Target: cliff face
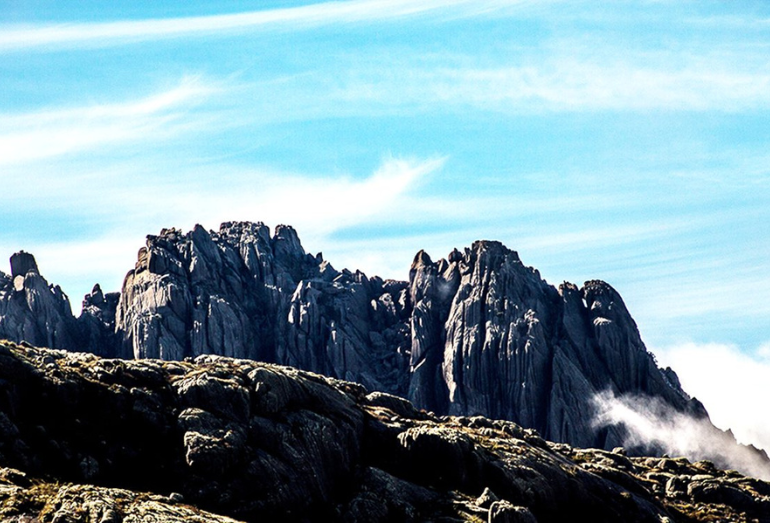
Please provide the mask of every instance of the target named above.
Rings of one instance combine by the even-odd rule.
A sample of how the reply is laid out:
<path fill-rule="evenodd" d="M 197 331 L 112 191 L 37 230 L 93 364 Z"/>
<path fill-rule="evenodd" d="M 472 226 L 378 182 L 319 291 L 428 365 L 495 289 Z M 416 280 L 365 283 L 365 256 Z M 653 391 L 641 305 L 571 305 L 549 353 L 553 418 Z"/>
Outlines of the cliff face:
<path fill-rule="evenodd" d="M 209 233 L 199 226 L 187 235 L 173 229 L 148 238 L 147 246 L 140 251 L 136 267 L 126 277 L 115 317 L 115 331 L 120 338 L 116 354 L 122 357 L 155 358 L 178 360 L 184 357 L 212 354 L 286 364 L 361 383 L 374 389 L 400 392 L 408 381 L 407 363 L 408 335 L 404 283 L 385 282 L 378 278 L 369 279 L 361 273 L 339 272 L 321 257 L 306 254 L 294 230 L 280 225 L 272 236 L 264 224 L 225 223 L 218 233 Z"/>
<path fill-rule="evenodd" d="M 677 409 L 701 416 L 706 415 L 702 406 L 687 396 L 676 382 L 666 378 L 644 346 L 635 324 L 618 293 L 603 281 L 589 281 L 582 290 L 566 282 L 556 289 L 541 279 L 537 271 L 523 265 L 517 254 L 497 242 L 477 242 L 463 253 L 455 251 L 446 259 L 433 264 L 424 253 L 417 255 L 412 268 L 411 279 L 414 310 L 412 317 L 412 380 L 409 397 L 417 404 L 460 415 L 482 415 L 511 420 L 536 429 L 550 439 L 588 446 L 613 447 L 622 443 L 622 435 L 613 428 L 598 434 L 591 426 L 589 400 L 596 392 L 608 390 L 659 397 Z M 425 397 L 423 391 L 434 392 L 431 398 Z"/>
<path fill-rule="evenodd" d="M 217 233 L 198 227 L 187 233 L 172 229 L 148 238 L 119 295 L 103 293 L 98 287 L 85 299 L 83 313 L 77 321 L 69 314 L 61 291 L 50 290 L 35 270 L 25 276 L 36 283 L 17 291 L 11 278 L 0 279 L 1 334 L 10 339 L 61 348 L 81 348 L 106 356 L 174 360 L 211 354 L 284 364 L 363 384 L 368 388 L 407 397 L 417 406 L 440 414 L 481 415 L 510 420 L 539 431 L 547 438 L 583 446 L 614 447 L 624 439 L 618 428 L 595 429 L 591 426 L 592 396 L 601 391 L 657 396 L 676 409 L 705 417 L 703 406 L 683 393 L 674 374 L 661 372 L 645 348 L 635 324 L 618 293 L 603 281 L 588 281 L 582 289 L 566 282 L 557 289 L 543 281 L 537 271 L 523 264 L 516 253 L 497 242 L 481 241 L 435 262 L 422 250 L 414 259 L 408 281 L 398 282 L 335 269 L 319 255 L 306 254 L 293 228 L 279 225 L 273 235 L 262 223 L 225 223 Z M 21 306 L 32 298 L 38 304 L 44 295 L 47 306 Z"/>
<path fill-rule="evenodd" d="M 184 361 L 102 359 L 89 354 L 22 347 L 0 341 L 0 519 L 11 522 L 94 523 L 152 521 L 259 521 L 375 523 L 435 521 L 471 521 L 545 523 L 573 520 L 575 513 L 592 522 L 629 522 L 770 521 L 770 484 L 715 468 L 712 463 L 663 458 L 629 458 L 619 449 L 609 452 L 546 442 L 532 431 L 510 422 L 476 417 L 437 417 L 414 408 L 408 401 L 383 393 L 370 393 L 361 386 L 282 366 L 207 355 Z"/>
<path fill-rule="evenodd" d="M 0 338 L 18 341 L 24 340 L 35 345 L 62 348 L 72 348 L 81 347 L 80 331 L 77 320 L 72 314 L 69 300 L 59 286 L 50 285 L 40 274 L 34 258 L 31 254 L 22 251 L 11 256 L 11 275 L 0 272 Z"/>

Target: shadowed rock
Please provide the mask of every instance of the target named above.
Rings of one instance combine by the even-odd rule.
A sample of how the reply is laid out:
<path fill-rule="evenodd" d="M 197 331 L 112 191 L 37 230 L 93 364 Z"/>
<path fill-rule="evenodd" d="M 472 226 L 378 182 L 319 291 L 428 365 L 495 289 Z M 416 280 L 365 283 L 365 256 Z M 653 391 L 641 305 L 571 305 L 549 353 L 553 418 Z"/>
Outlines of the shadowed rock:
<path fill-rule="evenodd" d="M 11 271 L 11 277 L 14 278 L 18 276 L 25 276 L 26 274 L 31 272 L 38 273 L 38 269 L 37 264 L 33 255 L 23 251 L 12 254 L 10 259 Z"/>
<path fill-rule="evenodd" d="M 361 386 L 286 367 L 208 355 L 181 362 L 103 359 L 88 354 L 26 348 L 3 342 L 0 346 L 0 517 L 5 521 L 95 523 L 141 521 L 261 521 L 374 523 L 435 521 L 560 522 L 580 517 L 594 522 L 627 522 L 770 521 L 770 484 L 719 469 L 709 462 L 691 463 L 684 459 L 631 458 L 615 453 L 546 442 L 534 432 L 507 421 L 452 416 L 437 418 L 392 397 L 370 394 Z"/>
<path fill-rule="evenodd" d="M 32 254 L 22 251 L 11 256 L 11 276 L 0 271 L 0 338 L 19 342 L 24 341 L 34 345 L 75 350 L 83 347 L 78 322 L 72 314 L 69 299 L 58 285 L 50 285 L 39 273 L 36 262 Z"/>

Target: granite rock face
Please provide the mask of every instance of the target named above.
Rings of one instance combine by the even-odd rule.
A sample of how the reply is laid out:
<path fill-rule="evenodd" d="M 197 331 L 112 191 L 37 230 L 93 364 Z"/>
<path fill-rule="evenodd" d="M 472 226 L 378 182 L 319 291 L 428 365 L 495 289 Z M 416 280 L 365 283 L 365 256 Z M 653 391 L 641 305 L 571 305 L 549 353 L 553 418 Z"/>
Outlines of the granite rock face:
<path fill-rule="evenodd" d="M 0 338 L 18 341 L 25 341 L 34 345 L 75 350 L 82 347 L 80 332 L 77 319 L 73 316 L 68 298 L 58 285 L 50 285 L 40 274 L 34 256 L 22 251 L 11 256 L 11 275 L 0 272 Z"/>
<path fill-rule="evenodd" d="M 604 281 L 590 281 L 581 289 L 566 282 L 557 289 L 543 281 L 536 270 L 522 264 L 517 254 L 497 242 L 478 242 L 461 254 L 456 251 L 446 259 L 433 264 L 423 255 L 418 255 L 412 269 L 412 295 L 414 301 L 412 367 L 415 371 L 410 396 L 417 404 L 459 415 L 482 415 L 511 420 L 536 429 L 549 439 L 585 446 L 612 447 L 621 443 L 621 436 L 615 429 L 599 434 L 591 428 L 588 401 L 597 391 L 610 390 L 658 397 L 678 410 L 706 416 L 702 405 L 685 394 L 675 381 L 666 378 L 644 346 L 635 324 L 618 293 Z M 432 405 L 415 391 L 445 389 L 445 402 L 437 401 Z M 421 318 L 422 310 L 432 314 L 428 322 Z"/>
<path fill-rule="evenodd" d="M 114 355 L 126 358 L 156 358 L 178 360 L 185 357 L 212 354 L 286 364 L 361 383 L 372 388 L 387 391 L 401 391 L 407 384 L 408 334 L 404 299 L 406 284 L 367 277 L 359 272 L 337 271 L 319 255 L 306 254 L 293 228 L 278 225 L 273 236 L 265 225 L 257 223 L 225 223 L 217 234 L 198 227 L 186 235 L 176 230 L 163 231 L 161 235 L 148 237 L 147 246 L 140 251 L 135 268 L 126 277 L 115 317 L 115 331 L 120 339 Z"/>
<path fill-rule="evenodd" d="M 645 348 L 634 322 L 617 292 L 602 281 L 589 281 L 581 290 L 568 282 L 555 289 L 499 242 L 480 241 L 435 263 L 423 250 L 415 256 L 408 282 L 385 281 L 356 272 L 334 270 L 328 262 L 305 253 L 293 229 L 280 225 L 272 238 L 263 224 L 225 223 L 217 234 L 198 227 L 186 235 L 172 229 L 149 239 L 134 269 L 126 278 L 114 327 L 123 340 L 117 355 L 174 359 L 203 354 L 216 354 L 281 363 L 364 384 L 370 388 L 407 397 L 418 406 L 441 414 L 482 415 L 511 420 L 536 429 L 553 440 L 611 448 L 621 443 L 622 436 L 615 427 L 599 432 L 590 426 L 590 396 L 602 390 L 659 396 L 678 409 L 706 416 L 701 405 L 687 397 L 676 380 L 663 374 Z"/>
<path fill-rule="evenodd" d="M 360 385 L 282 366 L 208 355 L 182 361 L 103 359 L 90 354 L 20 347 L 0 342 L 0 517 L 3 521 L 88 523 L 164 521 L 260 521 L 373 523 L 434 521 L 559 522 L 573 519 L 575 514 L 595 522 L 770 521 L 770 484 L 716 468 L 712 463 L 663 458 L 627 458 L 620 449 L 610 452 L 547 442 L 535 432 L 511 422 L 477 417 L 437 416 L 418 410 L 402 398 L 366 390 Z"/>
<path fill-rule="evenodd" d="M 581 288 L 566 282 L 556 288 L 544 281 L 536 270 L 523 264 L 517 253 L 494 241 L 479 241 L 436 262 L 422 250 L 415 256 L 407 281 L 386 280 L 347 270 L 337 271 L 320 255 L 306 254 L 294 229 L 280 224 L 273 233 L 262 223 L 227 222 L 216 233 L 197 226 L 189 233 L 170 228 L 148 238 L 119 293 L 103 293 L 98 285 L 85 297 L 81 317 L 73 319 L 65 295 L 42 279 L 30 254 L 14 255 L 11 277 L 0 275 L 0 335 L 9 339 L 58 348 L 78 349 L 109 357 L 177 360 L 209 354 L 283 364 L 363 384 L 366 388 L 407 398 L 418 407 L 440 414 L 492 416 L 533 428 L 551 440 L 610 449 L 623 443 L 624 435 L 619 427 L 597 429 L 591 425 L 592 397 L 602 391 L 654 396 L 681 412 L 706 417 L 702 404 L 684 394 L 673 370 L 660 370 L 641 340 L 637 327 L 618 293 L 607 282 L 589 281 Z"/>
<path fill-rule="evenodd" d="M 80 331 L 81 342 L 79 346 L 81 350 L 108 357 L 116 355 L 118 343 L 118 339 L 115 330 L 115 317 L 120 294 L 119 292 L 104 293 L 99 284 L 96 284 L 91 293 L 85 296 L 82 303 L 82 312 L 78 320 Z"/>

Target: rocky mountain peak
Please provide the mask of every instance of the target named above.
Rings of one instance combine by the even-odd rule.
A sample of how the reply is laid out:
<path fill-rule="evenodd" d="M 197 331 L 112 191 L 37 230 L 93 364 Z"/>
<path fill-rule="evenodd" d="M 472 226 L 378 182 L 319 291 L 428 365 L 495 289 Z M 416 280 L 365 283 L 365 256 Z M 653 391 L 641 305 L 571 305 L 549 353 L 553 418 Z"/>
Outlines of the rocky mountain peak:
<path fill-rule="evenodd" d="M 410 271 L 416 271 L 423 267 L 428 266 L 433 264 L 430 255 L 425 251 L 421 249 L 415 256 L 412 263 Z"/>
<path fill-rule="evenodd" d="M 582 290 L 583 298 L 589 311 L 594 319 L 600 319 L 612 321 L 629 321 L 633 322 L 633 328 L 636 329 L 636 325 L 626 307 L 618 292 L 606 282 L 599 280 L 593 280 L 585 282 Z"/>
<path fill-rule="evenodd" d="M 442 415 L 480 415 L 509 420 L 534 429 L 551 440 L 610 449 L 623 443 L 625 433 L 618 427 L 600 429 L 592 425 L 593 397 L 601 392 L 653 396 L 676 411 L 706 415 L 702 405 L 685 394 L 672 370 L 661 371 L 644 345 L 636 325 L 618 292 L 605 282 L 591 279 L 581 288 L 565 281 L 557 289 L 541 278 L 539 271 L 523 264 L 518 254 L 497 241 L 478 241 L 435 262 L 424 250 L 415 255 L 407 281 L 386 280 L 357 271 L 337 270 L 321 256 L 306 253 L 294 228 L 280 224 L 273 233 L 261 222 L 226 222 L 215 232 L 198 225 L 188 232 L 169 228 L 147 237 L 133 269 L 127 273 L 120 293 L 104 293 L 98 285 L 84 298 L 82 315 L 76 320 L 71 314 L 66 295 L 39 276 L 32 255 L 15 256 L 10 277 L 0 273 L 0 335 L 9 339 L 60 348 L 79 349 L 110 357 L 178 360 L 210 354 L 284 364 L 362 384 L 371 390 L 409 398 L 417 407 Z M 13 277 L 23 277 L 23 292 L 15 290 Z"/>
<path fill-rule="evenodd" d="M 10 257 L 11 272 L 10 276 L 0 271 L 0 338 L 22 341 L 41 346 L 76 349 L 79 345 L 80 339 L 77 321 L 72 314 L 69 299 L 58 285 L 51 285 L 40 275 L 36 261 L 32 254 L 21 251 Z"/>
<path fill-rule="evenodd" d="M 22 250 L 22 251 L 13 254 L 10 259 L 11 271 L 11 277 L 14 278 L 18 276 L 24 276 L 28 273 L 39 273 L 36 261 L 33 255 Z"/>
<path fill-rule="evenodd" d="M 293 227 L 286 225 L 278 225 L 275 230 L 273 241 L 273 248 L 278 255 L 284 255 L 289 258 L 294 258 L 303 257 L 305 253 L 296 231 Z"/>
<path fill-rule="evenodd" d="M 97 282 L 94 286 L 90 294 L 87 294 L 84 298 L 83 303 L 83 307 L 87 307 L 92 306 L 98 307 L 104 303 L 104 294 L 100 286 Z"/>

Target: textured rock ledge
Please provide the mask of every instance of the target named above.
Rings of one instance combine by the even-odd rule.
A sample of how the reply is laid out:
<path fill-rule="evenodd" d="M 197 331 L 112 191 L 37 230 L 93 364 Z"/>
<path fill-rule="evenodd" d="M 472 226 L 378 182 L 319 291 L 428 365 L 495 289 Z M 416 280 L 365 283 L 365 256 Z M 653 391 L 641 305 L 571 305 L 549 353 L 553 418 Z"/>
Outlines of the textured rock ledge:
<path fill-rule="evenodd" d="M 0 516 L 5 521 L 94 523 L 156 521 L 310 521 L 378 522 L 395 521 L 512 521 L 544 523 L 571 520 L 575 514 L 596 522 L 770 521 L 770 484 L 717 469 L 710 463 L 664 458 L 627 458 L 623 453 L 581 449 L 549 442 L 513 423 L 477 417 L 437 417 L 414 408 L 408 401 L 383 393 L 369 393 L 361 386 L 282 366 L 211 356 L 182 361 L 100 359 L 93 355 L 22 347 L 4 342 L 0 344 L 0 468 Z"/>
<path fill-rule="evenodd" d="M 133 492 L 123 489 L 99 487 L 91 485 L 81 485 L 28 479 L 24 473 L 15 469 L 1 468 L 0 473 L 0 518 L 7 523 L 77 522 L 116 523 L 239 523 L 234 519 L 214 514 L 183 503 L 180 495 L 164 496 Z"/>

